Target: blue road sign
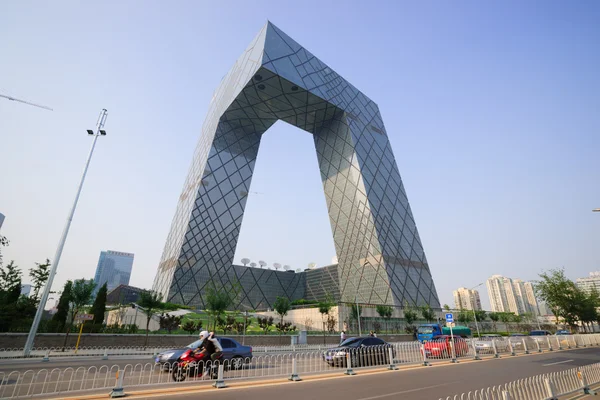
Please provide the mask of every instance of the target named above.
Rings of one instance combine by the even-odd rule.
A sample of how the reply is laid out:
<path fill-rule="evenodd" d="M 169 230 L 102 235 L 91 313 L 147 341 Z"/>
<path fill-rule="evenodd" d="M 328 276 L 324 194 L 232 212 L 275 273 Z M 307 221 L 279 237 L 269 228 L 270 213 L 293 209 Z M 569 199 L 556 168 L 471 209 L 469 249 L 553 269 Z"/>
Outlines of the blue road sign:
<path fill-rule="evenodd" d="M 446 315 L 445 313 L 446 322 L 451 323 L 455 322 L 454 321 L 453 318 L 453 314 L 451 313 L 447 313 Z"/>

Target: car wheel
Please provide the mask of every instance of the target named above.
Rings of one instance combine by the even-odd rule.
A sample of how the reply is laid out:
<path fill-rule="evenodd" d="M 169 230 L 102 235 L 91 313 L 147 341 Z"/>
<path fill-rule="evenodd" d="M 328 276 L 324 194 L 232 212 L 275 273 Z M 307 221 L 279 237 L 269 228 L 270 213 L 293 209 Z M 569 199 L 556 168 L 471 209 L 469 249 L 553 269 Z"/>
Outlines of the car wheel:
<path fill-rule="evenodd" d="M 235 356 L 230 360 L 232 369 L 237 370 L 242 369 L 242 368 L 244 364 L 244 359 L 240 356 Z"/>

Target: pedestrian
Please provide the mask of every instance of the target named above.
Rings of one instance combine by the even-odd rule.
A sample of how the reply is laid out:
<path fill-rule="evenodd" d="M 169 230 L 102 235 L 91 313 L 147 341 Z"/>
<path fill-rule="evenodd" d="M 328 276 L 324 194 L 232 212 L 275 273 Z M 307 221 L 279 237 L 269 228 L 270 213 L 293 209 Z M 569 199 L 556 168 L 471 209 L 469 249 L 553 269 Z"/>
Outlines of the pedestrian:
<path fill-rule="evenodd" d="M 341 338 L 340 344 L 346 340 L 346 335 L 345 331 L 341 331 L 340 340 Z"/>
<path fill-rule="evenodd" d="M 373 331 L 370 331 L 369 335 L 370 337 L 374 337 L 374 335 Z"/>

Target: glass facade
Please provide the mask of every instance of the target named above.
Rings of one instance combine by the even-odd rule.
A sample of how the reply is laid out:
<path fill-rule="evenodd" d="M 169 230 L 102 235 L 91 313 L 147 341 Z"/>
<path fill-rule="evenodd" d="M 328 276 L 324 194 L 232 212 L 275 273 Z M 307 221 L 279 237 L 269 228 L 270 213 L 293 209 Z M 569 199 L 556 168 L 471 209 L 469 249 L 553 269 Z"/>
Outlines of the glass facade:
<path fill-rule="evenodd" d="M 272 24 L 268 22 L 222 81 L 213 97 L 165 246 L 153 287 L 171 302 L 203 307 L 206 285 L 226 286 L 244 280 L 247 274 L 267 273 L 267 270 L 239 267 L 232 264 L 256 157 L 262 134 L 279 119 L 313 134 L 338 260 L 335 276 L 319 272 L 336 283 L 331 287 L 339 301 L 401 305 L 407 304 L 439 306 L 439 300 L 385 128 L 377 105 L 317 58 Z M 257 291 L 265 291 L 262 283 L 257 283 L 245 293 L 248 297 L 257 296 L 250 303 L 260 302 Z M 309 279 L 313 271 L 288 276 L 293 280 Z M 272 271 L 277 276 L 287 273 Z M 264 280 L 265 286 L 275 283 Z"/>
<path fill-rule="evenodd" d="M 94 279 L 96 286 L 94 293 L 97 293 L 101 286 L 105 283 L 107 284 L 108 293 L 120 285 L 128 285 L 130 278 L 134 257 L 134 254 L 114 251 L 102 251 L 100 255 Z"/>

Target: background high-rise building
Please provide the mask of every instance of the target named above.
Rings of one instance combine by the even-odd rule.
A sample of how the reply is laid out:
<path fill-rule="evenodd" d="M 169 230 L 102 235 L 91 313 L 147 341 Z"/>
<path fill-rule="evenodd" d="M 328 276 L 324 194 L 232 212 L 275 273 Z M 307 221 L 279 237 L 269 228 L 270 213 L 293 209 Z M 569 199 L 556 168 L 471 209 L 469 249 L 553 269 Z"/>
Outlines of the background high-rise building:
<path fill-rule="evenodd" d="M 486 285 L 488 289 L 492 311 L 497 312 L 512 312 L 518 315 L 528 313 L 535 315 L 540 315 L 538 304 L 533 287 L 532 282 L 525 282 L 519 279 L 513 279 L 499 275 L 494 275 L 486 281 Z"/>
<path fill-rule="evenodd" d="M 463 287 L 453 291 L 455 307 L 457 309 L 462 309 L 471 310 L 473 309 L 478 310 L 482 310 L 479 292 L 477 290 L 469 289 Z"/>
<path fill-rule="evenodd" d="M 107 289 L 110 291 L 122 284 L 128 285 L 129 283 L 134 258 L 134 254 L 114 251 L 102 251 L 100 255 L 94 278 L 96 285 L 95 294 L 105 282 L 107 285 Z"/>
<path fill-rule="evenodd" d="M 0 213 L 0 230 L 2 226 L 5 218 L 4 214 Z"/>
<path fill-rule="evenodd" d="M 583 278 L 577 278 L 576 285 L 581 289 L 587 293 L 591 292 L 591 289 L 595 287 L 600 292 L 600 271 L 589 272 L 589 277 Z"/>
<path fill-rule="evenodd" d="M 27 297 L 30 297 L 32 288 L 32 285 L 30 284 L 22 284 L 21 286 L 21 290 L 20 294 Z"/>

